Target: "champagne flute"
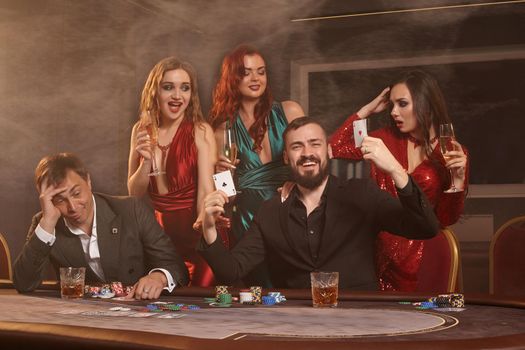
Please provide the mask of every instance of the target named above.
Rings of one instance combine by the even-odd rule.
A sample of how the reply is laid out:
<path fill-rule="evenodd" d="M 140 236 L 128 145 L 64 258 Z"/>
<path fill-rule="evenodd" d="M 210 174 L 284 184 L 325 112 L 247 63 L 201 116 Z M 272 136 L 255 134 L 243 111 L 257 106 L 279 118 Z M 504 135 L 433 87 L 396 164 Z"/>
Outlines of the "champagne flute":
<path fill-rule="evenodd" d="M 236 143 L 235 135 L 232 128 L 230 127 L 229 122 L 227 122 L 223 134 L 223 147 L 222 151 L 223 155 L 227 157 L 230 160 L 231 164 L 235 164 L 235 161 L 237 157 L 237 153 L 238 149 Z"/>
<path fill-rule="evenodd" d="M 233 166 L 237 158 L 238 149 L 237 146 L 234 131 L 231 126 L 229 121 L 227 121 L 223 133 L 223 137 L 222 154 L 230 161 Z M 236 210 L 235 205 L 231 204 L 225 207 L 225 218 L 231 218 Z M 242 192 L 236 189 L 236 193 L 239 194 Z M 233 176 L 233 171 L 231 168 L 230 170 Z"/>
<path fill-rule="evenodd" d="M 453 126 L 450 122 L 449 124 L 441 124 L 440 127 L 439 141 L 440 145 L 440 149 L 445 161 L 449 161 L 453 156 L 449 155 L 448 152 L 457 150 L 456 149 L 453 141 L 455 141 L 455 136 Z M 451 182 L 450 188 L 444 191 L 446 193 L 451 193 L 463 191 L 455 187 L 453 169 L 449 169 L 450 176 Z"/>
<path fill-rule="evenodd" d="M 158 130 L 154 127 L 153 122 L 149 121 L 144 123 L 140 126 L 147 131 L 149 137 L 151 154 L 152 166 L 152 171 L 147 176 L 158 176 L 166 173 L 162 171 L 157 167 L 155 152 L 158 140 Z"/>

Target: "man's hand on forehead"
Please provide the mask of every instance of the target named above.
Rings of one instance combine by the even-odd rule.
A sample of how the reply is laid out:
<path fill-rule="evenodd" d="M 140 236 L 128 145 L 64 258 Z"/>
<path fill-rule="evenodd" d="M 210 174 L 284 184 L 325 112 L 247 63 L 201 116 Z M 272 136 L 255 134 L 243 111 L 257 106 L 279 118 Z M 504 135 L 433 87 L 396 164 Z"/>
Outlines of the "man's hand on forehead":
<path fill-rule="evenodd" d="M 67 186 L 63 185 L 64 186 L 60 186 L 60 184 L 55 184 L 51 182 L 48 178 L 45 178 L 42 182 L 40 188 L 40 194 L 42 195 L 47 194 L 48 196 L 50 195 L 54 198 L 55 196 L 60 194 L 63 193 L 68 190 Z"/>

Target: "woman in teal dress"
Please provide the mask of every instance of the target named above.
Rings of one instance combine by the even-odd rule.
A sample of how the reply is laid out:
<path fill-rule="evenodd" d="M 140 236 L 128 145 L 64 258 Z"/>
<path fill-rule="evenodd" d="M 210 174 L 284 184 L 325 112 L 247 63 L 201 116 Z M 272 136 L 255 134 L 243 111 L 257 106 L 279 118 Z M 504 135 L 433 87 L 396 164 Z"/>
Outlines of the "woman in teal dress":
<path fill-rule="evenodd" d="M 293 101 L 274 102 L 268 84 L 265 62 L 259 51 L 247 45 L 241 45 L 224 57 L 220 77 L 214 90 L 212 106 L 210 113 L 210 122 L 215 131 L 216 139 L 218 143 L 219 157 L 216 167 L 217 172 L 231 170 L 235 174 L 237 189 L 241 192 L 235 197 L 232 217 L 230 238 L 232 246 L 241 238 L 248 228 L 261 203 L 277 194 L 277 188 L 281 187 L 288 178 L 288 168 L 283 162 L 282 156 L 284 144 L 282 134 L 289 122 L 304 115 L 301 106 Z M 238 149 L 237 159 L 231 163 L 222 153 L 224 128 L 231 127 L 235 136 Z M 245 283 L 270 287 L 269 279 L 264 266 L 254 271 L 245 281 Z"/>

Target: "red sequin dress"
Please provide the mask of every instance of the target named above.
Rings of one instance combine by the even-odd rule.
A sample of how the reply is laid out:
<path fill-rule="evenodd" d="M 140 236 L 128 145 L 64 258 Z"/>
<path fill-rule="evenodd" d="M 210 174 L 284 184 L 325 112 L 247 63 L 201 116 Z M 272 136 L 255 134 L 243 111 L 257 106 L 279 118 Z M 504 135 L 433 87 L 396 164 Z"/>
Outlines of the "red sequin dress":
<path fill-rule="evenodd" d="M 182 121 L 174 137 L 166 157 L 166 174 L 168 182 L 168 194 L 158 194 L 155 176 L 150 177 L 149 193 L 153 203 L 157 219 L 175 245 L 177 253 L 183 257 L 190 273 L 190 286 L 214 286 L 214 277 L 211 269 L 203 258 L 195 250 L 196 245 L 201 236 L 199 232 L 193 230 L 192 226 L 196 218 L 198 167 L 197 150 L 194 138 L 194 122 Z"/>
<path fill-rule="evenodd" d="M 417 287 L 417 276 L 424 251 L 424 240 L 411 240 L 385 232 L 381 232 L 376 243 L 376 264 L 381 290 L 406 291 L 414 291 Z M 437 217 L 443 227 L 454 224 L 459 219 L 464 207 L 464 196 L 466 192 L 443 193 L 450 185 L 450 176 L 438 147 L 434 148 L 430 159 L 426 159 L 416 167 L 410 175 L 426 195 L 433 206 Z M 361 160 L 362 156 L 361 150 L 355 147 L 353 132 L 353 121 L 358 120 L 358 115 L 354 114 L 332 135 L 330 141 L 334 158 Z M 408 157 L 407 153 L 408 141 L 408 135 L 400 134 L 395 128 L 382 128 L 369 133 L 373 137 L 380 138 L 404 169 L 408 169 Z M 380 170 L 371 163 L 371 176 L 381 188 L 394 196 L 398 196 L 395 185 L 391 177 Z M 465 192 L 468 185 L 468 162 L 465 177 Z"/>

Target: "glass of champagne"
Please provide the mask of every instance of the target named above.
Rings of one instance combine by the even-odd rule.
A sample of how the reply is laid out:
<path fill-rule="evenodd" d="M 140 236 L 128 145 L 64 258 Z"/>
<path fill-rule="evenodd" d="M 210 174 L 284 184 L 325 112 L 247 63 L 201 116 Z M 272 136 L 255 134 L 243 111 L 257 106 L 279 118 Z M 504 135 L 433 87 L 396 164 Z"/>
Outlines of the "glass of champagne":
<path fill-rule="evenodd" d="M 155 152 L 157 144 L 158 138 L 158 134 L 157 130 L 152 123 L 153 122 L 145 122 L 140 126 L 143 128 L 147 131 L 149 137 L 151 154 L 152 166 L 152 171 L 147 175 L 152 176 L 158 176 L 163 174 L 166 172 L 159 171 L 161 170 L 157 167 L 156 160 Z"/>
<path fill-rule="evenodd" d="M 235 165 L 235 160 L 236 162 L 238 150 L 235 137 L 234 130 L 232 129 L 229 121 L 227 121 L 223 133 L 223 137 L 222 154 L 230 161 L 232 165 Z M 227 218 L 231 218 L 233 215 L 233 213 L 236 209 L 234 205 L 230 204 L 225 207 L 226 212 L 224 216 Z M 242 193 L 237 188 L 236 193 L 238 194 Z M 231 169 L 230 171 L 233 176 L 233 172 Z"/>
<path fill-rule="evenodd" d="M 234 133 L 232 128 L 231 128 L 229 123 L 227 122 L 224 130 L 223 139 L 223 155 L 227 157 L 234 166 L 235 162 L 235 161 L 237 157 L 237 151 L 238 151 L 237 147 Z"/>
<path fill-rule="evenodd" d="M 440 124 L 440 131 L 439 138 L 440 148 L 441 152 L 444 158 L 447 162 L 453 157 L 448 154 L 448 152 L 457 150 L 453 142 L 455 139 L 453 125 L 449 123 L 450 124 Z M 449 169 L 450 176 L 451 182 L 450 188 L 444 191 L 446 193 L 451 193 L 463 191 L 455 187 L 454 180 L 454 174 L 452 169 Z"/>

